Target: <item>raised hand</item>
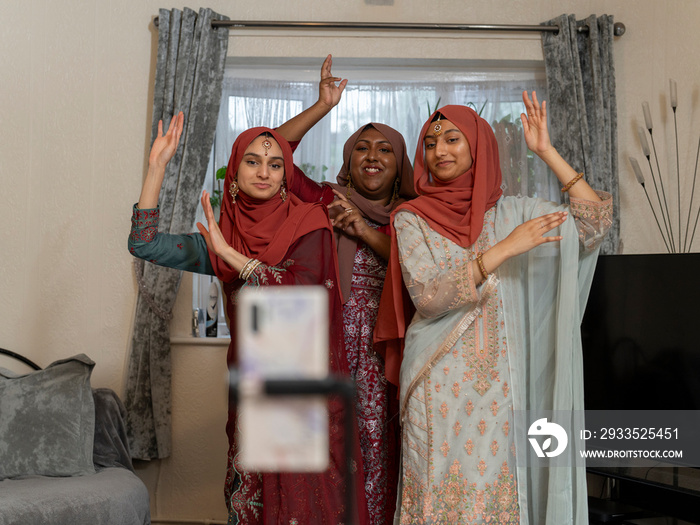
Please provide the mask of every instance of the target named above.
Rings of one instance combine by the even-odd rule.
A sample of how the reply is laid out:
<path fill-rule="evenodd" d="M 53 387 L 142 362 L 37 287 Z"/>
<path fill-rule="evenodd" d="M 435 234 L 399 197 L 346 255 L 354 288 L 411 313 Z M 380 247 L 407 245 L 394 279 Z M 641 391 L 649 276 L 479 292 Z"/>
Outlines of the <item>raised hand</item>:
<path fill-rule="evenodd" d="M 225 261 L 231 263 L 227 260 L 226 253 L 230 250 L 230 246 L 225 239 L 222 234 L 214 215 L 210 200 L 210 195 L 206 190 L 202 192 L 201 202 L 209 230 L 199 221 L 196 225 L 199 231 L 203 236 L 209 249 L 224 259 Z"/>
<path fill-rule="evenodd" d="M 546 236 L 544 235 L 565 222 L 568 212 L 561 211 L 548 214 L 529 220 L 518 226 L 500 243 L 510 257 L 519 255 L 528 251 L 544 243 L 560 241 L 562 236 Z"/>
<path fill-rule="evenodd" d="M 524 137 L 528 148 L 540 157 L 549 151 L 552 147 L 548 131 L 546 101 L 539 103 L 535 91 L 532 92 L 532 100 L 525 90 L 522 95 L 527 114 L 521 112 L 521 120 L 523 125 Z"/>
<path fill-rule="evenodd" d="M 184 126 L 184 112 L 180 112 L 172 118 L 167 132 L 163 135 L 163 121 L 159 121 L 157 135 L 153 143 L 149 156 L 149 165 L 155 168 L 164 169 L 167 164 L 173 157 L 177 149 Z"/>
<path fill-rule="evenodd" d="M 332 62 L 332 56 L 329 54 L 324 61 L 321 70 L 321 79 L 319 83 L 319 102 L 325 105 L 330 109 L 334 107 L 338 104 L 347 83 L 347 79 L 343 79 L 339 77 L 334 77 L 331 72 Z M 339 82 L 338 86 L 335 82 Z"/>

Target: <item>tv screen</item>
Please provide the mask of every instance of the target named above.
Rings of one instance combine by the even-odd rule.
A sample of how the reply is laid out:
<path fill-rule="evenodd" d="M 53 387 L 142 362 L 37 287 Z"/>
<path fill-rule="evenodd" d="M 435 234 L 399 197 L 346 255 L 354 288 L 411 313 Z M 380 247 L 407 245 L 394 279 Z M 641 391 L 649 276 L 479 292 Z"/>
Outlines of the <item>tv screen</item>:
<path fill-rule="evenodd" d="M 586 410 L 700 410 L 700 253 L 681 254 L 608 255 L 599 257 L 582 325 L 584 372 L 585 406 Z"/>

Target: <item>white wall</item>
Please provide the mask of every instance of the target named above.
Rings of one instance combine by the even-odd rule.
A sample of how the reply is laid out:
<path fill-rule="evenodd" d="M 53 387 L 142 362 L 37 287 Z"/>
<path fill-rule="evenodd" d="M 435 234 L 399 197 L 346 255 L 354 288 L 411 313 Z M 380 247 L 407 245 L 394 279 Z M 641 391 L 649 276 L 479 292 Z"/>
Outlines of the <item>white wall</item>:
<path fill-rule="evenodd" d="M 3 227 L 0 254 L 0 346 L 21 352 L 44 366 L 55 360 L 83 351 L 97 362 L 92 384 L 111 387 L 122 393 L 136 289 L 126 244 L 132 203 L 137 200 L 146 162 L 154 64 L 155 34 L 150 20 L 164 3 L 151 0 L 122 0 L 118 2 L 75 0 L 56 1 L 0 2 L 0 166 L 0 223 Z M 615 43 L 620 152 L 622 238 L 626 253 L 664 251 L 647 204 L 628 166 L 627 155 L 642 157 L 635 134 L 636 125 L 642 121 L 641 102 L 651 102 L 663 172 L 675 173 L 672 119 L 659 108 L 667 97 L 668 77 L 678 81 L 680 149 L 683 188 L 690 185 L 700 125 L 697 100 L 700 95 L 700 41 L 695 32 L 700 18 L 700 4 L 696 0 L 656 1 L 493 0 L 481 2 L 394 0 L 394 6 L 366 6 L 362 0 L 308 0 L 268 3 L 251 0 L 209 0 L 208 6 L 233 18 L 246 19 L 535 24 L 566 12 L 580 16 L 609 13 L 627 25 L 627 33 Z M 153 499 L 154 517 L 223 518 L 222 498 L 225 403 L 222 368 L 225 350 L 220 347 L 198 349 L 177 345 L 174 351 L 174 455 L 159 472 L 156 465 L 141 470 L 154 495 L 159 473 L 158 497 Z M 321 57 L 330 52 L 337 56 L 541 59 L 539 36 L 528 34 L 429 34 L 365 33 L 231 32 L 230 54 L 246 56 L 300 55 Z M 178 306 L 187 314 L 187 299 Z M 675 184 L 667 191 L 675 196 Z"/>

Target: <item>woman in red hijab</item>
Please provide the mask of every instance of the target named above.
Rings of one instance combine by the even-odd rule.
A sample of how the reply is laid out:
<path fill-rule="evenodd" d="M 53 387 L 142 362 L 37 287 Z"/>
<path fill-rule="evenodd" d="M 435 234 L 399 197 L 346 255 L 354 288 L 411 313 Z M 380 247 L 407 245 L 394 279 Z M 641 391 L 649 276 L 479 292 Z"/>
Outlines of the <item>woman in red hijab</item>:
<path fill-rule="evenodd" d="M 241 134 L 234 143 L 224 183 L 224 196 L 220 219 L 217 226 L 206 191 L 201 198 L 209 229 L 198 223 L 200 234 L 172 235 L 157 233 L 157 202 L 166 164 L 175 153 L 183 126 L 183 116 L 174 117 L 167 134 L 163 135 L 161 124 L 149 158 L 149 170 L 134 217 L 129 246 L 134 255 L 164 266 L 216 275 L 223 283 L 230 322 L 236 324 L 236 296 L 242 287 L 286 285 L 324 285 L 329 291 L 331 342 L 329 361 L 331 373 L 348 376 L 348 367 L 342 345 L 337 259 L 330 220 L 325 206 L 319 203 L 304 203 L 286 190 L 295 176 L 290 145 L 270 128 L 253 128 Z M 230 409 L 227 430 L 230 445 L 226 487 L 226 496 L 230 523 L 253 524 L 284 523 L 314 523 L 335 525 L 345 517 L 344 482 L 344 453 L 342 408 L 336 400 L 329 403 L 330 451 L 331 458 L 329 469 L 320 474 L 262 473 L 244 471 L 238 464 L 235 409 Z M 356 514 L 360 524 L 368 521 L 363 489 L 361 461 L 355 477 Z M 228 355 L 229 368 L 236 366 L 236 338 L 232 337 Z"/>
<path fill-rule="evenodd" d="M 400 385 L 400 410 L 402 425 L 402 469 L 397 516 L 399 523 L 465 523 L 534 524 L 586 523 L 585 476 L 575 469 L 520 469 L 526 449 L 516 440 L 528 433 L 515 420 L 513 411 L 541 409 L 570 411 L 583 408 L 580 362 L 580 315 L 600 240 L 610 226 L 612 207 L 610 195 L 595 192 L 559 155 L 551 145 L 547 131 L 546 106 L 523 94 L 527 115 L 521 115 L 527 146 L 548 164 L 572 199 L 567 207 L 528 197 L 503 197 L 497 142 L 489 124 L 469 107 L 445 106 L 432 115 L 422 128 L 416 153 L 415 186 L 418 197 L 399 206 L 393 213 L 391 255 L 375 332 L 376 346 L 385 357 L 388 380 Z"/>

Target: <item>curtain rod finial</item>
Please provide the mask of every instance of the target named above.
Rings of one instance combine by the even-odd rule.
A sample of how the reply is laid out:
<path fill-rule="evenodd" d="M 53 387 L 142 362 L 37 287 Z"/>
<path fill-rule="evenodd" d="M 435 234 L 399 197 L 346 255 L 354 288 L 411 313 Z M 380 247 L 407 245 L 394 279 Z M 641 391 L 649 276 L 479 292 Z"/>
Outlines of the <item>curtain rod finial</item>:
<path fill-rule="evenodd" d="M 614 36 L 620 36 L 624 35 L 626 31 L 626 27 L 623 23 L 619 22 L 615 22 L 613 27 L 615 28 L 613 30 Z"/>

